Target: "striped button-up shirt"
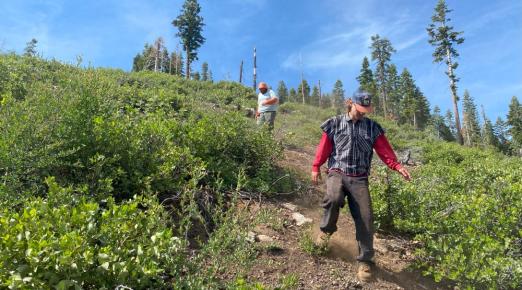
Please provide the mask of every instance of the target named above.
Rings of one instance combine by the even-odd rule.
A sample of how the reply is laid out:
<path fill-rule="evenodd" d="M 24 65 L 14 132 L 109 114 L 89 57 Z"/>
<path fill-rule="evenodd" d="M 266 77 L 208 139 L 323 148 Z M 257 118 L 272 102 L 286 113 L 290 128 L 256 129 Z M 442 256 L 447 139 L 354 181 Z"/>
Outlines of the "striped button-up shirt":
<path fill-rule="evenodd" d="M 352 120 L 348 114 L 344 114 L 329 119 L 322 124 L 321 128 L 332 142 L 333 148 L 328 160 L 328 168 L 331 170 L 340 170 L 348 175 L 367 175 L 370 171 L 371 161 L 373 154 L 373 147 L 376 140 L 384 131 L 378 123 L 366 117 L 355 122 Z"/>

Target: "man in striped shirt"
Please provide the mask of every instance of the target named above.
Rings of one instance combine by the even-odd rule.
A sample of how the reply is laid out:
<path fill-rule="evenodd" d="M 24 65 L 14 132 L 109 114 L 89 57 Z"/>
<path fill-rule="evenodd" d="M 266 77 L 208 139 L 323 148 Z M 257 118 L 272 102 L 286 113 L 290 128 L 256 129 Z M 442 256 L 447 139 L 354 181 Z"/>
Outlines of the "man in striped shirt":
<path fill-rule="evenodd" d="M 347 100 L 347 114 L 330 118 L 321 125 L 323 132 L 321 140 L 317 148 L 316 157 L 313 163 L 311 178 L 315 185 L 321 177 L 320 166 L 328 160 L 327 193 L 321 204 L 325 210 L 320 224 L 321 234 L 316 242 L 323 245 L 328 242 L 329 238 L 337 229 L 337 222 L 340 208 L 344 206 L 346 197 L 348 197 L 348 203 L 356 228 L 356 237 L 359 247 L 359 267 L 357 275 L 361 281 L 366 282 L 372 278 L 371 267 L 374 255 L 373 242 L 373 214 L 368 186 L 368 177 L 374 150 L 383 162 L 390 168 L 397 171 L 408 181 L 411 177 L 409 172 L 399 163 L 393 150 L 385 136 L 382 127 L 376 122 L 366 117 L 365 114 L 372 111 L 370 94 L 360 89 L 354 95 L 352 99 Z"/>

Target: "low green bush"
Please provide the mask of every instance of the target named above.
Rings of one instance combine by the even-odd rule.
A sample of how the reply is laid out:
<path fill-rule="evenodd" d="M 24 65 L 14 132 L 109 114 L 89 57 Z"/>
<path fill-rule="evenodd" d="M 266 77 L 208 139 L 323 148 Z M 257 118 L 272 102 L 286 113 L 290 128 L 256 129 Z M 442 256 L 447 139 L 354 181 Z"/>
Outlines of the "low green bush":
<path fill-rule="evenodd" d="M 185 252 L 186 244 L 183 239 L 174 236 L 163 208 L 153 198 L 137 197 L 117 205 L 111 197 L 102 205 L 71 188 L 61 188 L 52 179 L 48 179 L 49 190 L 47 199 L 37 197 L 31 198 L 18 210 L 10 210 L 5 208 L 0 211 L 0 286 L 5 287 L 23 289 L 37 289 L 102 288 L 107 289 L 122 285 L 129 285 L 140 288 L 153 288 L 164 287 L 173 279 L 181 279 L 187 261 Z"/>
<path fill-rule="evenodd" d="M 256 127 L 253 121 L 242 116 L 243 108 L 255 106 L 256 100 L 252 90 L 238 84 L 223 82 L 217 83 L 189 81 L 172 76 L 150 72 L 126 73 L 120 70 L 81 68 L 50 61 L 13 55 L 0 55 L 0 250 L 0 287 L 29 288 L 113 288 L 118 285 L 140 288 L 200 289 L 222 284 L 215 277 L 218 266 L 211 267 L 212 261 L 228 255 L 235 257 L 234 264 L 245 263 L 254 257 L 242 238 L 229 237 L 232 231 L 240 237 L 245 235 L 235 221 L 233 196 L 239 191 L 246 190 L 269 194 L 277 173 L 273 162 L 282 150 L 269 133 Z M 188 242 L 198 252 L 187 252 Z"/>
<path fill-rule="evenodd" d="M 522 286 L 522 262 L 521 258 L 522 224 L 522 162 L 518 159 L 503 157 L 493 151 L 465 148 L 449 143 L 425 144 L 424 164 L 412 170 L 413 182 L 405 182 L 398 174 L 385 172 L 377 168 L 375 180 L 371 187 L 377 223 L 381 226 L 392 225 L 394 229 L 413 234 L 424 246 L 417 252 L 418 258 L 417 265 L 437 280 L 446 279 L 452 280 L 462 286 L 480 289 L 516 289 Z"/>

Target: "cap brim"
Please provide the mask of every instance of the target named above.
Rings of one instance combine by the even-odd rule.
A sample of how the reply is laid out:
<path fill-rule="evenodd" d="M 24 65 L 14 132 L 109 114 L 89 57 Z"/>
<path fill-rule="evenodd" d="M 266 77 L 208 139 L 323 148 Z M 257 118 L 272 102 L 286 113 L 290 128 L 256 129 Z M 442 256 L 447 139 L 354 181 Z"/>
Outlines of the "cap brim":
<path fill-rule="evenodd" d="M 369 113 L 373 112 L 373 108 L 370 104 L 370 106 L 364 106 L 357 104 L 355 104 L 355 106 L 357 110 L 358 111 L 364 113 Z"/>

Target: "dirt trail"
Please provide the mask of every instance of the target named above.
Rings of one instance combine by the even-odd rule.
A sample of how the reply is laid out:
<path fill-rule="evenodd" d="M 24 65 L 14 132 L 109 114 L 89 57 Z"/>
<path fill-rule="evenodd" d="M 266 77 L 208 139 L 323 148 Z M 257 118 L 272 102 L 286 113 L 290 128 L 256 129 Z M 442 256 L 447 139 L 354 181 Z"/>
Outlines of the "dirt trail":
<path fill-rule="evenodd" d="M 300 245 L 304 235 L 311 234 L 314 240 L 319 231 L 318 224 L 323 210 L 317 205 L 324 194 L 325 187 L 324 183 L 317 186 L 312 186 L 308 183 L 302 185 L 301 190 L 293 195 L 275 198 L 256 205 L 252 208 L 253 214 L 262 209 L 277 213 L 279 219 L 286 221 L 284 227 L 275 229 L 269 225 L 262 225 L 255 229 L 255 233 L 271 237 L 272 241 L 266 242 L 264 247 L 249 275 L 252 280 L 260 282 L 271 287 L 281 286 L 291 278 L 299 280 L 293 284 L 299 289 L 452 289 L 447 286 L 438 284 L 431 280 L 422 276 L 419 272 L 408 268 L 413 258 L 413 242 L 401 238 L 376 233 L 375 241 L 376 257 L 375 278 L 371 283 L 361 284 L 356 278 L 357 263 L 355 258 L 358 251 L 355 235 L 355 227 L 348 211 L 342 210 L 338 225 L 339 230 L 332 237 L 329 244 L 329 252 L 323 256 L 315 256 L 305 253 Z M 308 176 L 314 155 L 313 148 L 306 148 L 302 150 L 285 150 L 284 158 L 281 162 L 283 166 L 292 168 Z M 293 211 L 282 206 L 284 202 L 289 202 L 297 206 L 296 211 L 313 220 L 312 224 L 299 226 L 291 222 Z"/>

